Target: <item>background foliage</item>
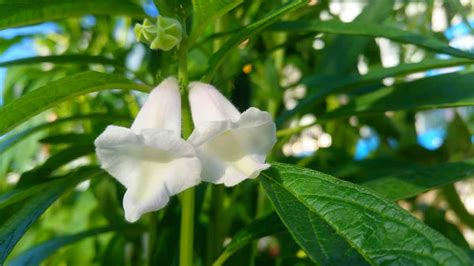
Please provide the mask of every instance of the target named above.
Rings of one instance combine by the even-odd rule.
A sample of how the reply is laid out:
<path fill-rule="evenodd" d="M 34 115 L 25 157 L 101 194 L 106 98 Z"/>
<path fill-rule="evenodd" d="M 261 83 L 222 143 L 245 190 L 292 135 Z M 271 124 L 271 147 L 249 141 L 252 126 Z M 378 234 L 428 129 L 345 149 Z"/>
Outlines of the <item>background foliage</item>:
<path fill-rule="evenodd" d="M 169 75 L 177 75 L 178 53 L 155 51 L 136 41 L 132 29 L 145 18 L 153 19 L 158 13 L 179 19 L 187 29 L 188 61 L 190 80 L 202 80 L 213 83 L 242 111 L 252 105 L 269 111 L 277 122 L 278 142 L 270 156 L 273 166 L 258 178 L 232 188 L 202 184 L 197 187 L 196 200 L 194 263 L 198 265 L 346 265 L 413 264 L 472 265 L 474 241 L 474 186 L 469 178 L 474 175 L 473 140 L 474 106 L 474 38 L 472 2 L 453 0 L 406 1 L 402 0 L 332 1 L 222 1 L 124 0 L 118 1 L 0 0 L 0 76 L 3 80 L 0 115 L 0 263 L 18 265 L 173 265 L 178 263 L 180 200 L 175 196 L 164 210 L 146 215 L 137 224 L 126 224 L 120 202 L 125 189 L 97 166 L 93 141 L 108 123 L 129 126 L 149 90 Z"/>

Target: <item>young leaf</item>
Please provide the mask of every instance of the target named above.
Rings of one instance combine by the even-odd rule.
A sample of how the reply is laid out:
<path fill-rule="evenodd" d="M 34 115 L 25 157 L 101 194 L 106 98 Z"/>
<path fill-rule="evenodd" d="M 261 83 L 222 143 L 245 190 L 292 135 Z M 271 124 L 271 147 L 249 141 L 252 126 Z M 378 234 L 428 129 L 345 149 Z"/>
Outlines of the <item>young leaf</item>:
<path fill-rule="evenodd" d="M 15 44 L 16 44 L 23 40 L 26 36 L 17 36 L 10 39 L 4 38 L 0 38 L 0 54 L 4 52 L 4 51 L 8 49 Z"/>
<path fill-rule="evenodd" d="M 198 38 L 209 24 L 213 23 L 217 19 L 239 5 L 244 1 L 242 0 L 192 0 L 193 8 L 193 28 L 192 33 L 190 39 L 194 40 Z"/>
<path fill-rule="evenodd" d="M 123 77 L 115 75 L 100 73 L 91 71 L 87 71 L 74 75 L 70 76 L 54 81 L 49 84 L 27 93 L 21 97 L 0 108 L 0 117 L 3 117 L 0 121 L 0 135 L 35 115 L 59 103 L 80 95 L 107 89 L 122 89 L 131 90 L 133 89 L 147 92 L 151 89 L 145 85 L 135 83 Z"/>
<path fill-rule="evenodd" d="M 48 158 L 44 163 L 37 167 L 33 169 L 22 174 L 19 182 L 17 186 L 24 186 L 44 181 L 51 173 L 60 167 L 80 157 L 94 153 L 96 147 L 91 143 L 85 145 L 73 145 L 65 148 L 55 153 Z"/>
<path fill-rule="evenodd" d="M 0 226 L 0 264 L 3 264 L 6 258 L 16 244 L 33 222 L 37 220 L 42 213 L 64 192 L 85 178 L 90 178 L 103 172 L 95 168 L 85 168 L 72 173 L 69 176 L 64 178 L 60 184 L 52 182 L 53 186 L 44 189 L 38 193 L 33 195 L 10 217 Z"/>
<path fill-rule="evenodd" d="M 384 78 L 395 77 L 421 71 L 446 67 L 459 66 L 471 64 L 474 64 L 473 60 L 456 58 L 447 60 L 437 59 L 428 59 L 419 63 L 407 64 L 403 64 L 393 67 L 385 68 L 381 66 L 377 67 L 372 67 L 367 75 L 351 75 L 343 79 L 339 77 L 332 78 L 319 75 L 308 76 L 303 78 L 300 83 L 305 85 L 312 89 L 308 96 L 301 100 L 294 108 L 283 113 L 277 118 L 277 124 L 281 124 L 286 121 L 291 117 L 311 105 L 317 104 L 324 100 L 328 95 L 345 91 L 363 86 L 381 82 Z"/>
<path fill-rule="evenodd" d="M 25 199 L 35 194 L 40 193 L 46 189 L 57 186 L 59 186 L 65 182 L 66 178 L 57 178 L 57 179 L 30 187 L 16 188 L 0 195 L 0 209 L 4 208 Z"/>
<path fill-rule="evenodd" d="M 119 116 L 110 114 L 96 113 L 81 115 L 68 117 L 59 119 L 52 122 L 43 123 L 36 126 L 25 129 L 17 133 L 10 134 L 3 139 L 0 143 L 0 153 L 3 153 L 16 144 L 22 140 L 35 133 L 47 129 L 67 123 L 73 122 L 77 122 L 83 120 L 96 120 L 116 122 L 119 121 L 132 121 L 132 118 L 124 116 Z"/>
<path fill-rule="evenodd" d="M 356 66 L 360 54 L 363 54 L 371 45 L 372 39 L 360 36 L 339 35 L 337 36 L 331 36 L 324 48 L 317 56 L 320 57 L 320 65 L 325 67 L 317 69 L 318 74 L 322 72 L 327 75 L 330 75 L 335 73 L 342 74 L 343 76 L 353 70 L 354 66 Z M 393 7 L 395 0 L 370 0 L 359 15 L 352 21 L 355 22 L 369 24 L 380 24 L 392 17 L 394 12 Z"/>
<path fill-rule="evenodd" d="M 291 32 L 291 31 L 302 32 L 317 32 L 353 35 L 373 37 L 383 37 L 398 42 L 416 45 L 433 51 L 463 58 L 474 59 L 474 54 L 450 47 L 449 45 L 435 38 L 402 30 L 388 25 L 357 22 L 345 23 L 334 20 L 326 21 L 314 20 L 312 21 L 288 21 L 277 23 L 270 28 L 271 30 Z"/>
<path fill-rule="evenodd" d="M 397 200 L 404 199 L 415 196 L 428 190 L 448 184 L 450 184 L 463 179 L 474 177 L 474 159 L 464 161 L 442 164 L 441 165 L 425 167 L 413 167 L 406 169 L 401 169 L 395 170 L 390 175 L 382 176 L 376 179 L 370 180 L 362 183 L 362 186 L 367 187 L 375 191 L 391 200 Z"/>
<path fill-rule="evenodd" d="M 130 1 L 124 0 L 125 1 L 103 0 L 99 1 L 91 0 L 73 1 L 51 0 L 26 0 L 18 1 L 0 0 L 0 30 L 13 27 L 17 27 L 65 18 L 85 16 L 86 15 L 124 15 L 142 19 L 145 15 L 142 9 L 138 6 Z"/>
<path fill-rule="evenodd" d="M 209 65 L 210 65 L 208 75 L 206 78 L 207 80 L 211 80 L 214 74 L 218 67 L 223 63 L 226 56 L 230 50 L 234 48 L 248 38 L 258 33 L 269 26 L 273 23 L 283 15 L 288 13 L 308 3 L 304 0 L 294 0 L 296 1 L 291 1 L 276 10 L 270 13 L 263 18 L 243 28 L 237 32 L 233 34 L 231 38 L 211 57 Z"/>
<path fill-rule="evenodd" d="M 41 143 L 56 144 L 70 144 L 81 145 L 92 144 L 97 136 L 97 134 L 89 134 L 69 133 L 64 133 L 66 134 L 61 134 L 51 135 L 46 137 L 39 140 Z"/>
<path fill-rule="evenodd" d="M 247 245 L 257 238 L 284 231 L 285 228 L 280 219 L 274 212 L 266 216 L 256 220 L 236 233 L 231 242 L 226 247 L 220 255 L 212 265 L 215 266 L 223 265 L 224 262 L 239 249 Z"/>
<path fill-rule="evenodd" d="M 279 163 L 273 163 L 271 169 L 263 173 L 261 177 L 262 185 L 280 217 L 295 239 L 301 246 L 312 260 L 319 264 L 328 264 L 335 256 L 341 260 L 349 259 L 345 252 L 349 251 L 356 252 L 364 259 L 367 264 L 377 265 L 392 264 L 405 265 L 409 264 L 468 265 L 472 264 L 467 255 L 461 250 L 437 232 L 427 226 L 393 203 L 386 200 L 369 190 L 354 184 L 337 179 L 319 172 Z M 333 239 L 343 240 L 351 247 L 347 250 L 334 248 Z M 354 265 L 354 262 L 347 262 L 340 265 Z"/>
<path fill-rule="evenodd" d="M 277 124 L 281 124 L 286 121 L 292 116 L 312 105 L 316 105 L 325 99 L 328 95 L 345 91 L 366 85 L 382 82 L 383 79 L 389 77 L 395 77 L 425 70 L 464 65 L 474 64 L 474 60 L 456 58 L 447 60 L 435 59 L 428 59 L 418 63 L 405 64 L 401 64 L 395 67 L 385 68 L 381 66 L 375 67 L 371 67 L 369 72 L 365 75 L 353 75 L 343 78 L 339 76 L 333 78 L 321 75 L 306 76 L 299 82 L 313 89 L 311 93 L 299 102 L 296 107 L 281 114 L 277 120 Z"/>
<path fill-rule="evenodd" d="M 360 114 L 369 113 L 379 113 L 387 111 L 410 110 L 415 110 L 435 108 L 441 108 L 463 106 L 470 106 L 474 105 L 474 90 L 471 88 L 474 83 L 474 72 L 466 72 L 464 73 L 456 72 L 417 80 L 410 82 L 398 84 L 391 87 L 381 89 L 374 92 L 357 97 L 347 105 L 337 109 L 322 116 L 322 117 L 327 118 L 343 117 Z"/>
<path fill-rule="evenodd" d="M 114 228 L 106 227 L 104 228 L 99 228 L 90 230 L 72 235 L 64 236 L 57 237 L 42 243 L 31 248 L 23 252 L 14 258 L 10 262 L 9 260 L 9 265 L 14 266 L 28 266 L 39 265 L 47 258 L 59 249 L 67 245 L 69 245 L 82 240 L 86 238 L 109 232 Z"/>
<path fill-rule="evenodd" d="M 31 57 L 12 60 L 8 61 L 0 62 L 0 67 L 7 67 L 20 65 L 31 64 L 47 63 L 64 64 L 99 64 L 116 66 L 120 66 L 119 62 L 115 61 L 115 60 L 100 56 L 86 55 L 78 54 L 74 55 L 72 54 L 70 55 L 57 55 L 45 56 Z"/>

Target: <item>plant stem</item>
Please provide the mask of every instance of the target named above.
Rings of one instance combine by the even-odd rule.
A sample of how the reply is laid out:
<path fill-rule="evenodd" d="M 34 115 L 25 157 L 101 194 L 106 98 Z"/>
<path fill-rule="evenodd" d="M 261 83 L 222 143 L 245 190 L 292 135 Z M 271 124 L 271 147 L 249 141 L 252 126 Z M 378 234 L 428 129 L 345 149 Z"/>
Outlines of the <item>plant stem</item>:
<path fill-rule="evenodd" d="M 181 266 L 193 266 L 193 252 L 194 230 L 194 207 L 195 191 L 194 187 L 182 192 L 181 199 L 182 206 L 181 213 L 180 253 L 179 264 Z M 191 133 L 192 127 L 189 104 L 187 100 L 187 87 L 188 83 L 187 60 L 187 51 L 186 40 L 184 37 L 183 39 L 178 52 L 179 68 L 179 78 L 182 94 L 182 134 L 184 139 L 187 139 Z"/>
<path fill-rule="evenodd" d="M 214 260 L 216 259 L 219 254 L 225 236 L 224 227 L 225 219 L 222 212 L 223 210 L 223 203 L 225 195 L 224 187 L 222 185 L 218 186 L 210 186 L 211 194 L 211 206 L 209 215 L 210 217 L 209 225 L 207 229 L 207 265 L 211 265 Z"/>
<path fill-rule="evenodd" d="M 182 87 L 181 88 L 183 92 L 187 92 L 188 79 L 187 62 L 187 49 L 186 45 L 187 39 L 184 37 L 180 45 L 180 47 L 178 51 L 178 70 L 179 80 Z"/>
<path fill-rule="evenodd" d="M 180 246 L 180 253 L 179 266 L 193 266 L 193 252 L 194 230 L 194 205 L 195 189 L 191 188 L 182 193 L 182 212 L 181 223 Z"/>
<path fill-rule="evenodd" d="M 469 212 L 466 208 L 455 188 L 453 184 L 451 184 L 446 186 L 442 189 L 444 196 L 448 204 L 454 211 L 460 220 L 471 228 L 474 228 L 474 216 L 471 214 Z"/>
<path fill-rule="evenodd" d="M 314 122 L 307 125 L 295 127 L 293 128 L 287 128 L 279 130 L 276 133 L 277 137 L 279 138 L 293 135 L 294 134 L 299 133 L 305 129 L 315 125 L 318 123 L 316 122 Z"/>
<path fill-rule="evenodd" d="M 157 224 L 156 213 L 152 212 L 154 213 L 149 213 L 148 218 L 149 218 L 148 225 L 148 230 L 150 238 L 149 237 L 148 248 L 148 253 L 146 257 L 147 259 L 146 265 L 151 265 L 153 254 L 155 250 L 155 245 L 157 237 Z"/>

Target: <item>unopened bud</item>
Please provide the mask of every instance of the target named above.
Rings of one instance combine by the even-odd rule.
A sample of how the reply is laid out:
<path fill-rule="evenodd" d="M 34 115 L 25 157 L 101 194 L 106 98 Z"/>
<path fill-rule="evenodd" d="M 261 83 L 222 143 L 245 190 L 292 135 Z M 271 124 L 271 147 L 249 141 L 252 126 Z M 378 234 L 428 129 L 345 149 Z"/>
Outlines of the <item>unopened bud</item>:
<path fill-rule="evenodd" d="M 143 24 L 136 24 L 134 30 L 137 40 L 144 43 L 149 44 L 151 49 L 159 49 L 167 51 L 170 50 L 179 44 L 182 38 L 182 27 L 178 20 L 168 17 L 158 16 L 157 21 L 155 25 L 153 24 L 147 19 L 144 20 Z"/>

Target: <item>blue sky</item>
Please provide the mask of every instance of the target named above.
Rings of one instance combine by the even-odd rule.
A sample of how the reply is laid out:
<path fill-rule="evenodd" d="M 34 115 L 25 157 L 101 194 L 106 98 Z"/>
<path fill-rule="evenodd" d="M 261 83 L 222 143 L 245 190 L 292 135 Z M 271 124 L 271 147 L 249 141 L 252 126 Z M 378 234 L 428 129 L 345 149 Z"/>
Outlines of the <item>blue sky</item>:
<path fill-rule="evenodd" d="M 0 32 L 0 38 L 5 39 L 10 39 L 19 36 L 25 35 L 46 34 L 52 33 L 60 31 L 59 27 L 53 23 L 44 23 L 38 25 L 18 28 L 2 30 Z M 33 39 L 27 37 L 20 42 L 14 45 L 0 55 L 0 62 L 16 59 L 20 58 L 29 57 L 36 55 Z M 3 91 L 6 68 L 0 68 L 0 104 L 4 103 L 3 102 L 2 91 Z"/>

